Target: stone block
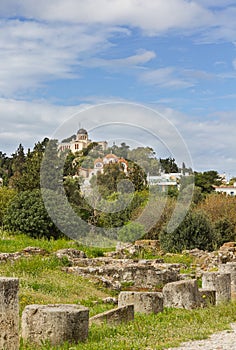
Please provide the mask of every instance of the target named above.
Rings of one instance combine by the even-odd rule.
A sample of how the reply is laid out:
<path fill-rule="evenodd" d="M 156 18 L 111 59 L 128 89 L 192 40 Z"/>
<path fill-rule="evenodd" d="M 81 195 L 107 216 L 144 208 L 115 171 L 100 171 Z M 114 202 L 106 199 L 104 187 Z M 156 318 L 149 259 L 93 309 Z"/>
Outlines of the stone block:
<path fill-rule="evenodd" d="M 199 290 L 201 305 L 202 307 L 206 307 L 210 305 L 215 305 L 216 303 L 216 291 L 214 290 L 209 290 L 201 288 Z"/>
<path fill-rule="evenodd" d="M 231 277 L 231 298 L 232 300 L 236 300 L 236 262 L 226 262 L 228 263 L 219 265 L 219 272 L 222 273 L 230 273 Z"/>
<path fill-rule="evenodd" d="M 227 302 L 231 300 L 231 278 L 230 273 L 211 272 L 207 272 L 202 274 L 202 288 L 205 289 L 215 290 L 216 292 L 216 304 L 218 304 L 221 302 Z"/>
<path fill-rule="evenodd" d="M 162 312 L 163 310 L 163 297 L 162 293 L 156 292 L 138 292 L 128 291 L 124 291 L 119 294 L 118 301 L 118 307 L 121 307 L 132 304 L 134 305 L 134 312 L 147 313 L 145 314 Z"/>
<path fill-rule="evenodd" d="M 179 281 L 166 284 L 163 289 L 164 305 L 165 307 L 169 307 L 189 309 L 193 309 L 199 307 L 200 307 L 201 303 L 200 302 L 200 297 L 197 284 L 197 280 L 183 280 Z"/>
<path fill-rule="evenodd" d="M 118 324 L 134 320 L 134 305 L 126 305 L 128 306 L 119 307 L 102 313 L 94 316 L 89 319 L 89 321 L 90 325 L 94 323 L 99 324 L 105 323 L 112 324 Z"/>
<path fill-rule="evenodd" d="M 77 343 L 80 341 L 84 341 L 88 338 L 89 315 L 89 309 L 81 305 L 63 304 L 56 304 L 52 305 L 30 305 L 25 308 L 22 315 L 22 338 L 28 343 L 41 345 L 42 341 L 49 341 L 51 346 L 55 346 L 60 345 L 67 341 L 70 343 Z"/>
<path fill-rule="evenodd" d="M 15 278 L 10 278 L 0 277 L 0 349 L 9 350 L 15 350 L 19 349 L 19 302 L 18 298 L 19 284 L 19 280 Z"/>

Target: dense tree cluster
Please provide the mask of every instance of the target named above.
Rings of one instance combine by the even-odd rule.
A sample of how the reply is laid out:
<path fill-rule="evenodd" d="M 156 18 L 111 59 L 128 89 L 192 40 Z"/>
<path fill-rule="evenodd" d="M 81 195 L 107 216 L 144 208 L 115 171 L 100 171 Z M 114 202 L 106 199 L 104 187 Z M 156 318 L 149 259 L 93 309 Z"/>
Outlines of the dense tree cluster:
<path fill-rule="evenodd" d="M 33 149 L 26 152 L 21 144 L 11 157 L 0 151 L 0 176 L 3 180 L 3 185 L 0 189 L 0 224 L 9 231 L 22 232 L 34 237 L 59 237 L 63 234 L 51 220 L 45 207 L 40 190 L 43 181 L 43 186 L 49 194 L 54 192 L 58 195 L 54 200 L 54 208 L 61 220 L 67 223 L 68 218 L 63 215 L 63 207 L 57 209 L 57 201 L 60 195 L 65 195 L 73 210 L 79 217 L 90 225 L 111 229 L 117 228 L 117 239 L 128 241 L 143 237 L 160 240 L 163 249 L 172 252 L 195 248 L 212 250 L 227 241 L 236 239 L 236 198 L 214 193 L 214 185 L 218 185 L 221 181 L 217 172 L 212 170 L 201 173 L 197 172 L 193 173 L 183 164 L 180 170 L 172 157 L 159 160 L 151 147 L 139 147 L 133 150 L 123 142 L 120 146 L 114 145 L 103 152 L 98 144 L 93 143 L 87 148 L 74 154 L 69 151 L 59 154 L 56 140 L 45 139 L 41 142 L 36 143 Z M 103 157 L 108 153 L 112 153 L 127 160 L 129 170 L 125 173 L 120 163 L 110 164 L 104 167 L 104 173 L 99 173 L 90 180 L 91 186 L 91 195 L 86 197 L 82 190 L 83 179 L 78 174 L 78 168 L 91 169 L 96 158 Z M 161 193 L 158 186 L 153 186 L 151 193 L 147 181 L 147 175 L 158 175 L 162 171 L 174 173 L 181 170 L 185 173 L 190 172 L 190 176 L 183 177 L 179 184 L 179 189 L 170 186 L 168 193 Z M 191 206 L 187 215 L 176 229 L 169 230 L 168 225 L 178 201 L 184 202 L 185 195 L 190 191 L 190 184 L 195 181 Z M 76 223 L 68 221 L 72 228 L 76 227 Z M 147 226 L 156 218 L 153 225 Z M 142 214 L 147 207 L 146 216 Z M 50 162 L 43 161 L 50 158 Z M 144 232 L 148 226 L 148 232 Z M 150 196 L 152 201 L 150 205 Z"/>

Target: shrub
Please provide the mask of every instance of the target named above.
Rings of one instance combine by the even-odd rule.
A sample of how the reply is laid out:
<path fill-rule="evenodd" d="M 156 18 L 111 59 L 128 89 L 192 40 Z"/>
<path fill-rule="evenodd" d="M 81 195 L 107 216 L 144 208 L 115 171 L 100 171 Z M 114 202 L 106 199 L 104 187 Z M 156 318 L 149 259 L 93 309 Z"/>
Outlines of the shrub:
<path fill-rule="evenodd" d="M 214 229 L 216 234 L 218 247 L 224 244 L 225 242 L 234 241 L 236 240 L 235 225 L 227 218 L 220 218 L 219 220 L 215 222 Z"/>
<path fill-rule="evenodd" d="M 9 230 L 12 232 L 17 232 L 24 233 L 30 236 L 35 238 L 46 237 L 48 238 L 52 237 L 57 238 L 63 235 L 57 228 L 51 220 L 46 210 L 42 199 L 40 190 L 34 190 L 32 191 L 26 191 L 18 193 L 11 202 L 8 208 L 8 210 L 4 217 L 4 228 Z"/>
<path fill-rule="evenodd" d="M 16 192 L 14 189 L 10 189 L 6 187 L 2 187 L 1 189 L 0 187 L 0 225 L 4 224 L 3 223 L 3 220 L 4 216 L 8 209 L 8 207 L 10 204 L 10 203 L 16 194 Z"/>
<path fill-rule="evenodd" d="M 135 222 L 130 222 L 121 228 L 118 232 L 118 240 L 125 242 L 132 242 L 143 237 L 145 233 L 143 225 L 140 224 Z"/>
<path fill-rule="evenodd" d="M 159 238 L 161 247 L 165 251 L 172 252 L 180 252 L 185 249 L 192 249 L 197 248 L 203 250 L 213 250 L 214 248 L 216 237 L 215 233 L 210 221 L 204 213 L 200 211 L 190 211 L 186 216 L 182 222 L 176 229 L 171 232 L 169 232 L 165 229 L 161 231 Z"/>

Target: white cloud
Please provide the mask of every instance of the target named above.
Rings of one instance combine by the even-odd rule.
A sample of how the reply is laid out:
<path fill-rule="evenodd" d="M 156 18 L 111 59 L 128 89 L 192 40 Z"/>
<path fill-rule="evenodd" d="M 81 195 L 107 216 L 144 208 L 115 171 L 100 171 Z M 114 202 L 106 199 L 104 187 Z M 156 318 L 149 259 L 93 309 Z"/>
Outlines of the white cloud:
<path fill-rule="evenodd" d="M 28 21 L 24 22 L 16 20 L 10 21 L 0 21 L 0 28 L 2 32 L 0 38 L 0 48 L 1 52 L 0 59 L 0 94 L 3 96 L 8 96 L 14 93 L 20 93 L 28 88 L 36 88 L 46 81 L 53 79 L 64 78 L 64 79 L 75 77 L 74 66 L 78 64 L 78 58 L 85 59 L 86 55 L 91 55 L 110 44 L 106 40 L 107 33 L 102 30 L 98 30 L 94 33 L 90 32 L 82 26 L 76 25 L 52 25 Z"/>
<path fill-rule="evenodd" d="M 35 101 L 33 102 L 19 101 L 12 99 L 0 99 L 0 108 L 1 112 L 0 117 L 0 150 L 4 152 L 11 153 L 16 149 L 20 142 L 26 147 L 24 148 L 32 147 L 36 142 L 41 140 L 45 137 L 51 137 L 51 136 L 56 128 L 73 113 L 79 109 L 78 107 L 68 107 L 58 106 L 50 104 L 45 101 Z"/>
<path fill-rule="evenodd" d="M 172 121 L 182 135 L 190 151 L 194 164 L 194 168 L 199 171 L 203 171 L 213 169 L 221 173 L 224 172 L 236 175 L 236 168 L 235 149 L 236 143 L 234 134 L 232 130 L 236 129 L 235 111 L 217 113 L 213 116 L 197 117 L 188 116 L 171 109 L 163 109 L 163 114 Z"/>
<path fill-rule="evenodd" d="M 202 23 L 206 24 L 209 19 L 210 13 L 205 9 L 197 4 L 197 2 L 190 2 L 182 0 L 170 0 L 166 1 L 158 0 L 97 0 L 96 2 L 92 0 L 66 0 L 53 0 L 49 1 L 45 0 L 36 3 L 31 0 L 2 0 L 0 6 L 0 11 L 5 15 L 12 15 L 12 14 L 52 21 L 65 21 L 77 23 L 96 24 L 102 24 L 128 25 L 138 27 L 145 31 L 158 32 L 172 28 L 181 27 L 179 28 L 192 27 L 199 27 Z"/>
<path fill-rule="evenodd" d="M 56 0 L 35 2 L 31 0 L 1 0 L 0 5 L 0 11 L 1 19 L 5 16 L 13 17 L 21 16 L 26 19 L 0 20 L 0 28 L 1 32 L 0 41 L 0 96 L 21 96 L 29 89 L 36 89 L 43 86 L 45 82 L 57 79 L 69 79 L 81 76 L 79 66 L 94 66 L 106 68 L 135 67 L 147 63 L 155 57 L 155 53 L 150 50 L 145 50 L 131 54 L 127 57 L 110 59 L 106 57 L 109 53 L 106 49 L 114 45 L 113 37 L 118 33 L 122 35 L 129 35 L 134 27 L 141 29 L 145 35 L 160 35 L 174 29 L 176 34 L 182 32 L 186 35 L 196 30 L 202 32 L 202 41 L 217 40 L 224 37 L 228 39 L 236 35 L 235 8 L 225 8 L 215 13 L 207 8 L 202 1 L 200 5 L 196 1 L 172 0 L 165 1 L 159 0 L 100 0 L 96 1 L 90 0 Z M 143 81 L 151 82 L 160 81 L 162 86 L 167 86 L 165 82 L 165 74 L 171 78 L 172 74 L 168 68 L 154 70 L 152 73 L 148 72 L 142 77 Z M 187 87 L 193 85 L 190 80 L 176 75 L 173 79 L 168 79 L 170 87 Z M 101 59 L 97 56 L 102 52 Z"/>
<path fill-rule="evenodd" d="M 89 130 L 94 129 L 90 136 L 98 140 L 107 139 L 111 142 L 115 139 L 126 142 L 135 146 L 150 146 L 156 149 L 158 156 L 174 156 L 178 163 L 185 161 L 186 153 L 178 133 L 181 134 L 193 160 L 194 168 L 199 171 L 214 169 L 220 172 L 225 172 L 236 175 L 235 143 L 235 138 L 232 132 L 236 127 L 235 111 L 219 113 L 213 116 L 208 116 L 208 120 L 186 115 L 170 108 L 156 107 L 153 111 L 148 107 L 122 102 L 97 105 L 93 106 L 89 105 L 69 106 L 58 106 L 42 101 L 27 102 L 1 99 L 0 104 L 1 115 L 0 138 L 0 151 L 13 153 L 21 142 L 25 148 L 33 147 L 34 143 L 41 140 L 45 137 L 51 137 L 55 134 L 61 139 L 71 135 L 76 132 L 80 124 Z"/>
<path fill-rule="evenodd" d="M 190 87 L 194 85 L 190 80 L 182 76 L 178 73 L 176 68 L 172 67 L 164 67 L 166 68 L 161 68 L 154 70 L 149 70 L 140 74 L 140 80 L 147 84 L 159 86 L 165 88 L 186 88 Z"/>
<path fill-rule="evenodd" d="M 35 19 L 52 22 L 72 23 L 83 24 L 87 26 L 92 26 L 96 25 L 108 27 L 117 26 L 127 26 L 133 28 L 135 27 L 141 29 L 145 34 L 152 35 L 159 35 L 171 30 L 184 31 L 185 36 L 197 30 L 204 32 L 204 40 L 216 40 L 224 38 L 231 41 L 236 29 L 235 18 L 235 1 L 207 0 L 194 1 L 180 0 L 170 0 L 166 1 L 160 0 L 85 0 L 50 0 L 41 0 L 39 3 L 32 0 L 1 0 L 0 5 L 0 14 L 3 16 L 21 16 L 26 18 Z"/>
<path fill-rule="evenodd" d="M 118 70 L 126 68 L 134 68 L 141 67 L 156 57 L 156 55 L 154 51 L 143 50 L 139 50 L 135 55 L 132 55 L 127 57 L 115 59 L 111 59 L 93 58 L 89 60 L 85 61 L 81 63 L 83 66 L 90 67 L 100 67 L 108 69 Z"/>

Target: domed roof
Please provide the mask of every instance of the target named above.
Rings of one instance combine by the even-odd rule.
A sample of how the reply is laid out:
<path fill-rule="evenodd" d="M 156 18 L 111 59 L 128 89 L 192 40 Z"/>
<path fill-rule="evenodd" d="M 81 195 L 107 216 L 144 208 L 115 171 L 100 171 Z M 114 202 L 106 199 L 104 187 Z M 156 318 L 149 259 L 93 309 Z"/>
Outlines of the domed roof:
<path fill-rule="evenodd" d="M 84 129 L 82 128 L 78 130 L 77 134 L 88 134 L 88 132 Z"/>

